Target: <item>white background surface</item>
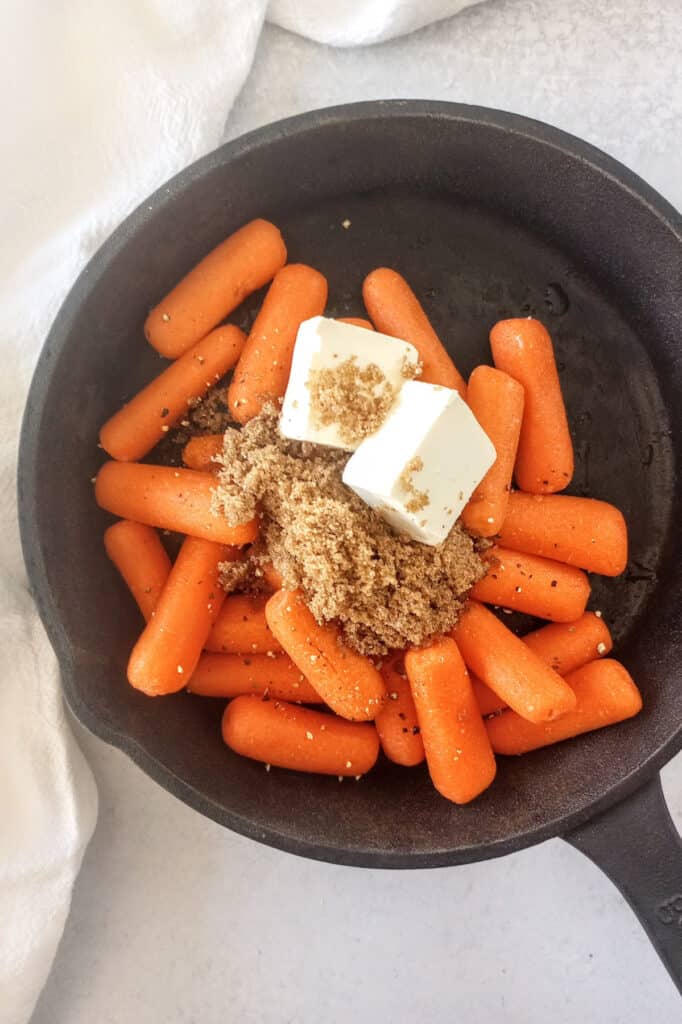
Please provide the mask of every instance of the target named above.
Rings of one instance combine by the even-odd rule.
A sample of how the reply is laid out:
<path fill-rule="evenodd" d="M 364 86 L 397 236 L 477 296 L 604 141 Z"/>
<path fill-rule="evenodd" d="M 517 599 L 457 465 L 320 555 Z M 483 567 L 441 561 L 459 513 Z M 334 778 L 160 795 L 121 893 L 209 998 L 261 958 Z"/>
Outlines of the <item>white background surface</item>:
<path fill-rule="evenodd" d="M 640 1024 L 644 1018 L 665 1024 L 681 1019 L 682 1003 L 634 918 L 610 883 L 582 856 L 557 840 L 502 860 L 451 869 L 398 873 L 343 868 L 308 862 L 264 848 L 220 829 L 166 794 L 117 752 L 78 730 L 100 790 L 100 819 L 75 890 L 70 922 L 32 1024 L 214 1024 L 318 1024 L 415 1021 L 439 1024 L 463 1015 L 475 1024 L 598 1021 L 602 1024 Z M 682 207 L 682 101 L 678 58 L 682 13 L 678 0 L 507 0 L 491 1 L 456 18 L 376 49 L 333 51 L 271 28 L 265 29 L 252 74 L 227 123 L 226 139 L 276 118 L 332 103 L 391 96 L 439 98 L 496 106 L 534 116 L 581 135 L 626 162 Z M 678 759 L 665 772 L 665 789 L 678 827 L 682 826 L 682 760 Z"/>

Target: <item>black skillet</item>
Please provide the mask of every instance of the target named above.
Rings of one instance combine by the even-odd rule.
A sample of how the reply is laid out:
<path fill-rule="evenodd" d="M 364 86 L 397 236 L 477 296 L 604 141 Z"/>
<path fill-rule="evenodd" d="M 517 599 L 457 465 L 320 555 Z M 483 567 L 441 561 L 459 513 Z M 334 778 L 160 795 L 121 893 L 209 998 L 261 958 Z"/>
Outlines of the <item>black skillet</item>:
<path fill-rule="evenodd" d="M 183 172 L 139 207 L 99 251 L 76 282 L 47 339 L 31 388 L 22 431 L 19 476 L 19 506 L 25 560 L 40 613 L 60 661 L 65 695 L 76 716 L 98 735 L 128 753 L 144 771 L 191 806 L 237 832 L 287 851 L 343 864 L 398 868 L 440 866 L 499 856 L 559 834 L 599 863 L 632 904 L 678 986 L 682 986 L 682 847 L 663 801 L 657 771 L 682 745 L 680 474 L 682 463 L 682 223 L 678 214 L 643 182 L 605 154 L 555 129 L 511 114 L 451 104 L 413 101 L 360 104 L 311 113 L 264 128 L 222 147 Z M 369 269 L 386 264 L 406 273 L 463 373 L 489 358 L 487 331 L 497 318 L 533 314 L 545 321 L 555 339 L 579 466 L 570 491 L 610 500 L 624 511 L 631 533 L 631 562 L 623 579 L 595 579 L 592 606 L 602 610 L 616 637 L 616 650 L 644 691 L 645 711 L 631 722 L 518 759 L 501 759 L 495 785 L 471 806 L 456 808 L 435 793 L 424 769 L 404 770 L 384 762 L 359 785 L 274 771 L 233 755 L 219 739 L 220 703 L 182 695 L 151 701 L 125 684 L 125 663 L 141 622 L 101 547 L 107 517 L 94 507 L 91 480 L 103 458 L 95 443 L 99 425 L 161 366 L 142 338 L 144 314 L 194 262 L 239 225 L 257 215 L 271 218 L 282 228 L 292 261 L 310 262 L 329 277 L 331 314 L 362 314 L 360 283 Z M 235 318 L 246 326 L 258 301 L 257 295 Z"/>

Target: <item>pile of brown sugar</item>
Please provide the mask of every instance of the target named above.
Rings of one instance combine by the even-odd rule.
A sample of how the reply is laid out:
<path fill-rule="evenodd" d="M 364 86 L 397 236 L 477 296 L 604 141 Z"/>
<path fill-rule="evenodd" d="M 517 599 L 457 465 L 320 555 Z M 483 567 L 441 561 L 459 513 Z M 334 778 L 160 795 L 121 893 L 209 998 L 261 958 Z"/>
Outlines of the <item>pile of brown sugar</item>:
<path fill-rule="evenodd" d="M 244 574 L 257 568 L 258 560 L 267 557 L 281 574 L 287 588 L 301 588 L 308 606 L 319 623 L 337 619 L 347 645 L 367 655 L 384 655 L 388 650 L 423 643 L 431 634 L 449 631 L 455 623 L 468 590 L 486 571 L 470 536 L 457 524 L 442 545 L 427 546 L 395 533 L 385 522 L 342 482 L 341 475 L 349 455 L 329 448 L 285 440 L 278 431 L 278 411 L 271 405 L 241 429 L 227 428 L 220 472 L 215 493 L 215 511 L 234 523 L 250 519 L 258 509 L 262 516 L 261 542 L 248 568 L 226 565 L 224 583 L 228 589 L 244 584 Z"/>
<path fill-rule="evenodd" d="M 307 385 L 310 392 L 310 405 L 311 419 L 316 426 L 337 425 L 341 440 L 346 444 L 355 445 L 378 429 L 396 399 L 396 392 L 378 365 L 371 363 L 364 367 L 359 367 L 355 355 L 333 367 L 314 370 L 310 373 Z"/>

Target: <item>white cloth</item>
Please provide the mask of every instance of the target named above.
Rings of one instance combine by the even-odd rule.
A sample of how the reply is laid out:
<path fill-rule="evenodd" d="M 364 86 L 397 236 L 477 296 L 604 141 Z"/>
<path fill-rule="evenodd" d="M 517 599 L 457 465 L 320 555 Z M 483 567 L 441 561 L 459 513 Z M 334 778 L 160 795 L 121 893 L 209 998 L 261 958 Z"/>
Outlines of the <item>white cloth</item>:
<path fill-rule="evenodd" d="M 62 708 L 56 663 L 31 602 L 19 546 L 15 491 L 16 453 L 21 413 L 35 360 L 54 315 L 79 270 L 130 209 L 167 178 L 218 143 L 230 108 L 249 71 L 267 8 L 267 0 L 72 0 L 68 4 L 10 1 L 3 11 L 3 58 L 0 64 L 0 94 L 4 108 L 0 152 L 3 181 L 2 239 L 0 249 L 0 515 L 0 643 L 4 658 L 0 705 L 0 1024 L 22 1024 L 28 1019 L 49 970 L 68 912 L 72 885 L 96 819 L 97 798 L 92 776 L 70 733 Z M 406 32 L 470 6 L 466 0 L 329 0 L 273 0 L 271 18 L 282 27 L 336 45 L 371 43 Z"/>
<path fill-rule="evenodd" d="M 404 0 L 270 0 L 267 12 L 268 21 L 290 31 L 303 35 L 317 42 L 335 46 L 367 45 L 387 40 L 416 30 L 426 25 L 453 15 L 466 7 L 476 4 L 482 0 Z"/>

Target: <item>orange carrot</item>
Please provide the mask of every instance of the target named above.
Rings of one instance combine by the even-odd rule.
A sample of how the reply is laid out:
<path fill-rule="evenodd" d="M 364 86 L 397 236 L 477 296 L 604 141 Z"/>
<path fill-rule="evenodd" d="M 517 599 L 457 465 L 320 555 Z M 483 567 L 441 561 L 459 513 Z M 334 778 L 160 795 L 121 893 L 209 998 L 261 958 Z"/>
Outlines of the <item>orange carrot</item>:
<path fill-rule="evenodd" d="M 573 622 L 583 614 L 591 591 L 589 579 L 582 570 L 550 559 L 524 554 L 497 546 L 488 550 L 483 557 L 489 567 L 487 575 L 472 588 L 471 595 L 475 600 L 522 612 L 555 622 Z"/>
<path fill-rule="evenodd" d="M 484 717 L 498 713 L 507 707 L 503 700 L 492 690 L 474 675 L 470 674 L 471 683 L 475 698 L 481 714 Z"/>
<path fill-rule="evenodd" d="M 278 229 L 266 220 L 258 219 L 245 225 L 216 247 L 182 279 L 148 315 L 144 328 L 147 339 L 163 356 L 175 360 L 215 327 L 250 294 L 265 285 L 286 262 L 286 248 Z"/>
<path fill-rule="evenodd" d="M 164 529 L 172 530 L 224 544 L 240 545 L 252 542 L 259 531 L 256 521 L 232 526 L 222 517 L 211 513 L 212 490 L 216 482 L 211 475 L 186 469 L 136 463 L 106 462 L 100 470 L 95 483 L 95 498 L 100 507 L 117 516 Z"/>
<path fill-rule="evenodd" d="M 189 691 L 198 695 L 213 697 L 231 698 L 244 694 L 267 695 L 274 699 L 320 704 L 322 700 L 291 660 L 285 655 L 270 657 L 264 654 L 241 655 L 204 653 L 200 658 L 197 666 L 187 685 Z"/>
<path fill-rule="evenodd" d="M 283 588 L 283 579 L 281 573 L 270 563 L 266 563 L 262 565 L 263 579 L 273 592 Z"/>
<path fill-rule="evenodd" d="M 219 563 L 225 559 L 227 552 L 223 545 L 188 536 L 183 543 L 151 619 L 133 649 L 128 665 L 128 681 L 136 688 L 151 696 L 173 693 L 183 688 L 194 671 L 211 627 L 220 610 L 225 594 L 219 583 Z"/>
<path fill-rule="evenodd" d="M 336 319 L 340 322 L 345 323 L 368 330 L 374 330 L 373 326 L 369 320 L 363 318 L 351 317 L 341 317 Z"/>
<path fill-rule="evenodd" d="M 282 648 L 268 626 L 265 616 L 266 597 L 234 594 L 227 598 L 206 642 L 206 649 L 210 651 L 234 654 L 242 654 L 280 652 Z"/>
<path fill-rule="evenodd" d="M 376 725 L 382 749 L 387 758 L 395 763 L 405 766 L 413 766 L 421 763 L 425 759 L 424 747 L 419 728 L 415 707 L 408 680 L 399 670 L 403 663 L 403 655 L 397 655 L 384 661 L 380 671 L 388 692 L 388 699 L 376 717 Z"/>
<path fill-rule="evenodd" d="M 228 389 L 228 404 L 232 415 L 238 422 L 245 423 L 258 413 L 266 402 L 282 398 L 287 386 L 298 328 L 303 321 L 322 314 L 327 300 L 327 281 L 319 272 L 303 264 L 288 264 L 276 274 L 254 323 Z"/>
<path fill-rule="evenodd" d="M 151 618 L 171 569 L 171 562 L 156 531 L 151 527 L 128 520 L 121 520 L 104 531 L 104 542 L 106 553 L 119 571 L 146 620 Z"/>
<path fill-rule="evenodd" d="M 487 366 L 479 366 L 474 370 L 469 379 L 467 390 L 467 402 L 479 423 L 495 447 L 497 456 L 496 461 L 477 487 L 462 513 L 462 519 L 467 529 L 478 536 L 489 537 L 498 533 L 502 525 L 507 507 L 523 414 L 524 400 L 523 387 L 509 375 Z"/>
<path fill-rule="evenodd" d="M 551 623 L 524 636 L 522 640 L 547 666 L 562 676 L 610 652 L 613 645 L 610 633 L 602 618 L 591 612 L 586 612 L 573 623 Z M 472 685 L 483 716 L 499 712 L 506 707 L 504 701 L 479 680 L 472 676 Z"/>
<path fill-rule="evenodd" d="M 330 624 L 320 625 L 306 606 L 300 591 L 280 590 L 268 600 L 265 609 L 268 625 L 283 648 L 332 710 L 343 717 L 355 721 L 373 720 L 386 699 L 386 690 L 381 676 L 369 660 L 343 644 L 338 628 Z"/>
<path fill-rule="evenodd" d="M 522 490 L 533 493 L 551 493 L 564 489 L 570 482 L 574 469 L 573 448 L 551 339 L 545 327 L 537 320 L 528 318 L 499 321 L 489 335 L 495 366 L 508 374 L 524 386 L 525 403 L 515 469 L 516 482 Z"/>
<path fill-rule="evenodd" d="M 500 536 L 501 544 L 513 550 L 550 558 L 576 566 L 588 571 L 616 577 L 626 569 L 628 554 L 627 527 L 620 511 L 608 503 L 594 499 L 561 495 L 531 495 L 520 492 L 512 492 Z"/>
<path fill-rule="evenodd" d="M 378 736 L 373 725 L 354 723 L 325 713 L 276 700 L 264 700 L 251 696 L 238 696 L 228 705 L 223 716 L 222 729 L 224 742 L 239 754 L 272 765 L 295 770 L 340 776 L 362 776 L 374 766 L 379 752 Z"/>
<path fill-rule="evenodd" d="M 182 460 L 185 466 L 195 471 L 217 473 L 221 467 L 214 459 L 222 452 L 224 438 L 222 434 L 197 435 L 190 439 L 183 449 Z"/>
<path fill-rule="evenodd" d="M 462 397 L 466 398 L 466 384 L 433 328 L 416 296 L 404 278 L 396 272 L 387 268 L 379 268 L 369 273 L 363 284 L 363 299 L 371 320 L 379 331 L 411 343 L 417 349 L 422 365 L 421 381 L 456 389 Z"/>
<path fill-rule="evenodd" d="M 507 704 L 525 718 L 534 722 L 548 721 L 575 708 L 575 697 L 570 687 L 516 636 L 491 612 L 475 601 L 469 601 L 452 633 L 468 668 Z"/>
<path fill-rule="evenodd" d="M 508 755 L 522 754 L 597 729 L 620 722 L 637 714 L 642 708 L 641 695 L 627 670 L 618 662 L 611 658 L 592 662 L 570 673 L 565 679 L 576 695 L 576 707 L 561 718 L 550 722 L 534 724 L 509 711 L 487 721 L 486 725 L 493 748 L 497 753 Z"/>
<path fill-rule="evenodd" d="M 246 339 L 244 333 L 237 327 L 229 325 L 214 330 L 168 367 L 108 420 L 100 431 L 100 442 L 105 451 L 118 461 L 137 461 L 149 452 L 169 430 L 185 416 L 192 401 L 203 396 L 237 361 Z"/>
<path fill-rule="evenodd" d="M 460 805 L 471 801 L 492 783 L 496 772 L 496 765 L 482 718 L 475 699 L 466 667 L 455 642 L 446 636 L 425 647 L 408 651 L 404 658 L 419 722 L 429 771 L 434 787 L 446 798 Z"/>
<path fill-rule="evenodd" d="M 523 637 L 524 643 L 550 667 L 563 676 L 584 665 L 607 654 L 612 650 L 613 642 L 608 628 L 601 617 L 592 612 L 586 612 L 573 623 L 562 623 L 550 624 L 532 632 Z"/>

